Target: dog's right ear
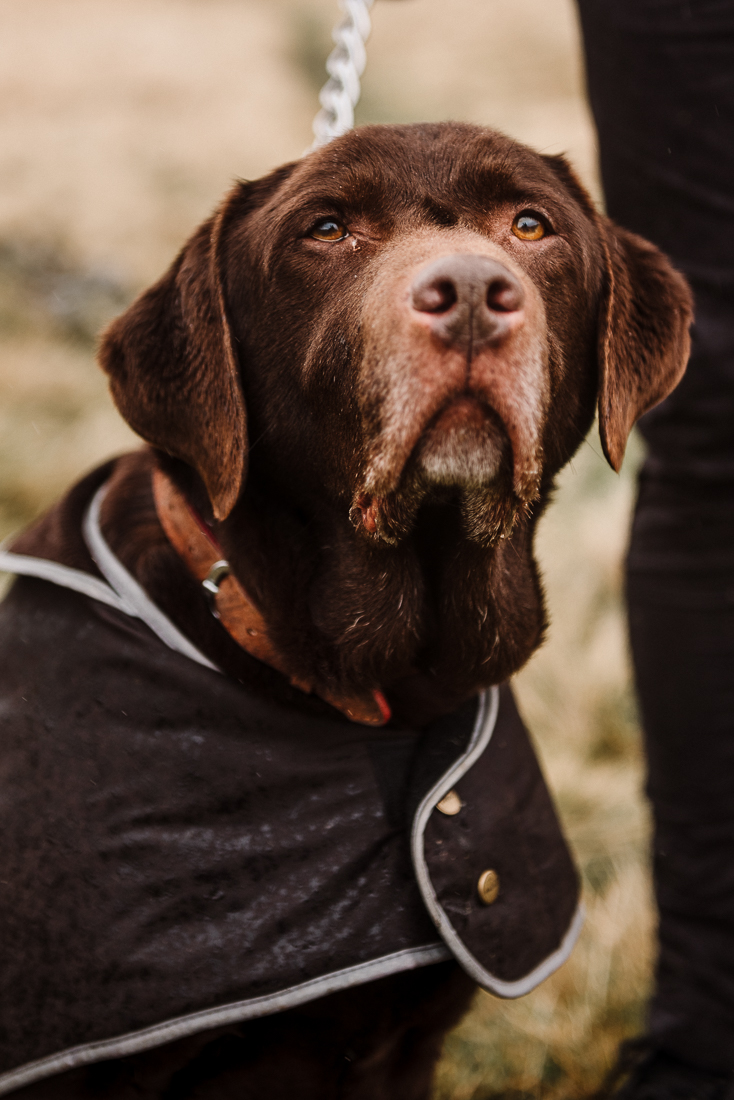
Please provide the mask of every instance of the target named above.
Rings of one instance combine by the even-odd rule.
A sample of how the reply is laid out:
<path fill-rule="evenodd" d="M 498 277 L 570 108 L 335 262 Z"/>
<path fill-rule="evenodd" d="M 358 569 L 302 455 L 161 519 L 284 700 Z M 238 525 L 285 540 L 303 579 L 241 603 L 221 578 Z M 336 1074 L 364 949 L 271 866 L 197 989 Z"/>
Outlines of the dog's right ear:
<path fill-rule="evenodd" d="M 245 407 L 222 288 L 221 245 L 224 228 L 241 202 L 245 187 L 236 188 L 215 215 L 204 223 L 184 248 L 165 276 L 136 300 L 130 308 L 109 327 L 102 339 L 99 360 L 110 379 L 111 392 L 122 416 L 144 440 L 192 465 L 203 479 L 217 520 L 225 519 L 236 502 L 244 478 L 247 455 L 247 440 Z"/>

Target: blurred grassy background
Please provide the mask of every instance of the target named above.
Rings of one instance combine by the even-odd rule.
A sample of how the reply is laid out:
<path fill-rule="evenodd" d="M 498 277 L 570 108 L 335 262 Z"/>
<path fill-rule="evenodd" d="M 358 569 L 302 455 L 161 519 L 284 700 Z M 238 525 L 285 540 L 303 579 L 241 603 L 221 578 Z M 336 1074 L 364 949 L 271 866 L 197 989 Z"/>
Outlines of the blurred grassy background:
<path fill-rule="evenodd" d="M 95 462 L 136 443 L 112 407 L 93 355 L 98 329 L 168 264 L 179 246 L 237 175 L 251 179 L 306 148 L 336 11 L 336 0 L 23 0 L 0 0 L 0 410 L 0 538 L 29 521 Z M 590 1094 L 611 1064 L 618 1040 L 638 1029 L 651 968 L 653 925 L 647 858 L 648 821 L 641 791 L 642 767 L 620 607 L 620 569 L 632 497 L 635 455 L 618 478 L 607 469 L 593 436 L 563 475 L 556 503 L 543 523 L 539 542 L 553 621 L 548 643 L 518 678 L 519 694 L 583 874 L 588 920 L 575 954 L 562 970 L 529 997 L 508 1004 L 479 993 L 474 1009 L 446 1043 L 435 1100 L 522 1097 L 574 1098 Z M 594 137 L 584 100 L 575 14 L 570 0 L 377 0 L 359 122 L 459 118 L 495 126 L 547 152 L 566 152 L 597 198 Z"/>

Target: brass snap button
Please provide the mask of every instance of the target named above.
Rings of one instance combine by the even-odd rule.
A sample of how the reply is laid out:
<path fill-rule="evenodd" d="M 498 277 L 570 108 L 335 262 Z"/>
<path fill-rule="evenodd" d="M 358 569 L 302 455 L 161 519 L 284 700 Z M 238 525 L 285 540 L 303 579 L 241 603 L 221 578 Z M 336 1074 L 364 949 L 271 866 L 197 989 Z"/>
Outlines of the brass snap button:
<path fill-rule="evenodd" d="M 452 789 L 437 803 L 436 808 L 443 814 L 449 816 L 453 816 L 459 813 L 463 806 L 462 802 L 456 791 Z"/>
<path fill-rule="evenodd" d="M 498 897 L 500 886 L 499 881 L 499 877 L 496 871 L 492 869 L 487 869 L 480 876 L 477 883 L 477 890 L 480 901 L 486 905 L 491 905 Z"/>

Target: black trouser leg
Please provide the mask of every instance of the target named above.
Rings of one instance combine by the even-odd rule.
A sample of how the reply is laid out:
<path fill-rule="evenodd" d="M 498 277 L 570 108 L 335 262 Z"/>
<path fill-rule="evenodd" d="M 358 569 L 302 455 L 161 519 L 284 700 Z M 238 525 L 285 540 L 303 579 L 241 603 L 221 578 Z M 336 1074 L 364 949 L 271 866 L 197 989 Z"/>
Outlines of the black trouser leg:
<path fill-rule="evenodd" d="M 655 886 L 660 915 L 660 950 L 656 990 L 650 1010 L 650 1031 L 661 1048 L 706 1068 L 734 1072 L 734 0 L 578 0 L 585 42 L 589 94 L 599 134 L 602 174 L 609 215 L 663 247 L 690 279 L 696 296 L 696 319 L 690 368 L 679 390 L 641 422 L 649 451 L 642 478 L 628 562 L 630 632 L 648 756 L 648 788 L 655 820 Z"/>
<path fill-rule="evenodd" d="M 630 631 L 648 758 L 648 789 L 655 817 L 654 875 L 660 918 L 660 950 L 656 990 L 650 1010 L 650 1031 L 664 1050 L 707 1068 L 734 1071 L 734 561 L 724 562 L 734 556 L 734 486 L 703 486 L 643 476 L 633 533 L 628 576 Z"/>

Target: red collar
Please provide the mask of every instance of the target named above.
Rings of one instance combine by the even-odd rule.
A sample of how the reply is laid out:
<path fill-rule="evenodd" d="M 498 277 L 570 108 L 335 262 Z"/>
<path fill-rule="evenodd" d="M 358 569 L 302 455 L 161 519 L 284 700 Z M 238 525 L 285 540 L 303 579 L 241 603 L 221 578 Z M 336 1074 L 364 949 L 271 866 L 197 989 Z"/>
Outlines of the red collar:
<path fill-rule="evenodd" d="M 156 468 L 153 473 L 153 491 L 158 517 L 171 544 L 194 577 L 201 583 L 210 599 L 212 612 L 235 641 L 249 654 L 285 675 L 293 686 L 306 693 L 314 693 L 353 721 L 361 724 L 380 726 L 389 721 L 391 714 L 389 705 L 382 692 L 375 690 L 369 695 L 354 697 L 334 696 L 291 674 L 282 656 L 270 638 L 266 621 L 238 579 L 234 576 L 212 531 L 196 513 L 166 475 Z"/>

